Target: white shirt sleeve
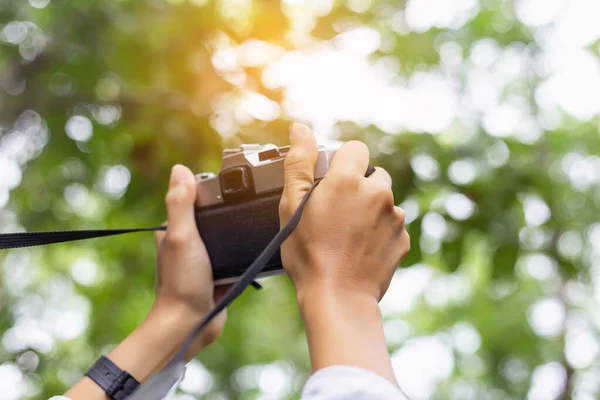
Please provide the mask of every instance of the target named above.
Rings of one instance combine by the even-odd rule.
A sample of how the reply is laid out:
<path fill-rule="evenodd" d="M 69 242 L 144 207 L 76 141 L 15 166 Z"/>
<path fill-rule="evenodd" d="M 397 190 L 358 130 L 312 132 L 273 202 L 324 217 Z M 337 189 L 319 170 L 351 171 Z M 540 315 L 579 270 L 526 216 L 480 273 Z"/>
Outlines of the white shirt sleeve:
<path fill-rule="evenodd" d="M 310 377 L 303 390 L 301 400 L 409 400 L 398 388 L 386 379 L 379 375 L 367 370 L 356 367 L 348 366 L 331 366 L 318 371 Z"/>
<path fill-rule="evenodd" d="M 409 400 L 399 389 L 386 379 L 370 371 L 355 367 L 347 366 L 333 366 L 318 371 L 310 377 L 303 390 L 301 400 Z M 72 400 L 63 396 L 54 396 L 48 400 Z M 140 390 L 135 394 L 136 398 L 142 396 L 147 396 L 146 390 Z M 149 397 L 153 399 L 162 398 L 162 396 L 155 392 Z M 163 398 L 168 399 L 173 390 L 179 385 L 181 378 L 173 387 L 171 393 Z M 143 389 L 148 389 L 153 385 L 148 385 Z"/>

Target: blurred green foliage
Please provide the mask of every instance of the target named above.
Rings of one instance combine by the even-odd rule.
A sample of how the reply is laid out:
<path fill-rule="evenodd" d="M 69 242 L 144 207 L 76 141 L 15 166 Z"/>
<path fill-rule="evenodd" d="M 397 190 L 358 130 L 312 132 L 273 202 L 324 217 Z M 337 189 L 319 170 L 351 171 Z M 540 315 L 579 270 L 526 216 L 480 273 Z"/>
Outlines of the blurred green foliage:
<path fill-rule="evenodd" d="M 214 68 L 213 55 L 223 45 L 235 47 L 252 38 L 267 41 L 290 51 L 299 46 L 288 35 L 292 25 L 288 6 L 275 1 L 53 0 L 29 0 L 0 1 L 0 29 L 6 32 L 0 46 L 0 142 L 28 154 L 18 160 L 23 177 L 0 212 L 1 231 L 103 228 L 151 226 L 166 219 L 163 201 L 171 165 L 181 162 L 196 171 L 218 171 L 221 149 L 247 142 L 286 144 L 291 117 L 285 113 L 273 121 L 254 120 L 236 127 L 234 135 L 220 135 L 214 127 L 215 101 L 231 99 L 250 89 L 280 104 L 286 93 L 264 86 L 260 67 L 244 66 L 242 82 Z M 393 175 L 397 202 L 410 207 L 412 250 L 402 267 L 429 265 L 435 273 L 426 291 L 407 311 L 386 313 L 386 322 L 401 321 L 409 327 L 407 334 L 390 342 L 390 352 L 401 349 L 412 338 L 449 333 L 457 323 L 468 323 L 478 332 L 480 345 L 472 355 L 453 350 L 453 371 L 434 388 L 432 399 L 523 399 L 531 389 L 533 372 L 536 366 L 556 362 L 564 367 L 566 386 L 557 397 L 572 398 L 586 374 L 600 369 L 598 358 L 584 367 L 573 367 L 565 357 L 566 327 L 550 338 L 536 333 L 529 322 L 532 305 L 541 298 L 556 298 L 569 316 L 588 316 L 596 342 L 599 326 L 591 270 L 599 253 L 589 238 L 590 226 L 599 219 L 600 189 L 597 184 L 577 186 L 560 169 L 566 154 L 599 154 L 598 116 L 583 121 L 562 113 L 562 123 L 544 130 L 540 138 L 531 142 L 490 135 L 481 123 L 467 128 L 455 123 L 438 135 L 406 131 L 393 135 L 374 126 L 338 120 L 342 140 L 359 139 L 369 144 L 376 162 Z M 121 341 L 144 317 L 153 300 L 155 253 L 152 237 L 140 234 L 0 254 L 3 264 L 0 329 L 4 335 L 0 363 L 16 363 L 33 388 L 29 398 L 46 398 L 60 393 L 77 380 L 103 350 Z M 249 291 L 230 308 L 228 325 L 221 340 L 198 357 L 215 381 L 203 398 L 259 399 L 260 390 L 241 384 L 240 372 L 247 366 L 285 362 L 293 377 L 290 398 L 296 398 L 310 370 L 304 333 L 290 282 L 284 276 L 270 279 L 264 292 Z M 399 59 L 398 77 L 408 78 L 419 71 L 430 71 L 440 64 L 440 43 L 451 41 L 459 45 L 465 60 L 478 40 L 492 39 L 502 48 L 525 48 L 533 57 L 541 51 L 532 31 L 515 17 L 512 1 L 482 1 L 471 18 L 458 28 L 434 27 L 418 33 L 391 29 L 393 16 L 406 7 L 403 1 L 373 1 L 360 11 L 339 0 L 315 19 L 309 30 L 317 40 L 331 40 L 343 26 L 368 25 L 381 31 L 394 44 L 371 55 Z M 72 338 L 61 339 L 44 351 L 32 344 L 19 346 L 11 342 L 19 318 L 46 317 L 45 329 L 52 326 L 44 307 L 59 306 L 46 300 L 60 286 L 89 301 L 88 329 Z M 502 97 L 517 93 L 530 101 L 531 113 L 536 116 L 535 90 L 542 80 L 531 68 L 518 76 Z M 525 260 L 531 254 L 543 255 L 558 267 L 548 278 L 534 279 L 526 273 Z M 82 116 L 93 123 L 93 136 L 75 141 L 64 132 L 72 116 Z M 537 226 L 528 222 L 524 206 L 529 195 L 547 205 L 549 217 Z M 91 260 L 99 269 L 95 283 L 83 284 L 71 267 L 80 259 Z M 476 178 L 460 184 L 449 172 L 459 160 L 476 166 Z M 451 194 L 461 194 L 459 208 L 473 203 L 476 209 L 465 218 L 453 217 L 445 202 Z M 128 174 L 126 191 L 106 189 L 108 171 Z M 418 173 L 418 155 L 434 161 L 432 174 Z M 444 228 L 442 237 L 432 237 L 424 231 L 427 225 Z M 14 131 L 30 133 L 19 146 Z M 467 72 L 457 71 L 458 82 L 466 84 Z M 461 129 L 470 130 L 468 141 L 461 136 Z M 9 40 L 6 29 L 12 23 L 13 39 Z M 467 284 L 451 286 L 451 282 L 463 279 Z M 40 362 L 31 362 L 33 348 Z"/>

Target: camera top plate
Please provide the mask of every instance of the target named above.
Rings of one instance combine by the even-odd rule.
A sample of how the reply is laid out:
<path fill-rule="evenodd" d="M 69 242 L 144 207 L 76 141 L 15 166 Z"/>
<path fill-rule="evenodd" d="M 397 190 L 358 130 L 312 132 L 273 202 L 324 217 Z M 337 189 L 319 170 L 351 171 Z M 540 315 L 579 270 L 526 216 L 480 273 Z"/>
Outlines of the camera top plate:
<path fill-rule="evenodd" d="M 198 191 L 196 206 L 198 208 L 212 207 L 232 203 L 248 201 L 254 198 L 282 189 L 284 182 L 284 160 L 290 148 L 289 146 L 279 147 L 272 144 L 261 145 L 257 144 L 248 144 L 236 149 L 225 149 L 223 153 L 222 166 L 218 174 L 207 172 L 196 175 Z M 318 151 L 319 152 L 314 174 L 315 179 L 323 178 L 329 167 L 337 148 L 319 146 Z"/>

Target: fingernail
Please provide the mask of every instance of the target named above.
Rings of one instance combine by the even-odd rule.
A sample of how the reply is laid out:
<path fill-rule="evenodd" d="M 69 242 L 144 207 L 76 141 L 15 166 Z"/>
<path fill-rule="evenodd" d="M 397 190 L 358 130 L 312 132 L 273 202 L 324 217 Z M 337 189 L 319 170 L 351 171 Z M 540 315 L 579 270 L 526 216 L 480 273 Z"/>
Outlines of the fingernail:
<path fill-rule="evenodd" d="M 179 164 L 178 164 L 174 166 L 173 167 L 171 171 L 171 176 L 170 181 L 172 185 L 176 185 L 181 183 L 185 181 L 186 179 L 186 171 L 185 167 Z"/>

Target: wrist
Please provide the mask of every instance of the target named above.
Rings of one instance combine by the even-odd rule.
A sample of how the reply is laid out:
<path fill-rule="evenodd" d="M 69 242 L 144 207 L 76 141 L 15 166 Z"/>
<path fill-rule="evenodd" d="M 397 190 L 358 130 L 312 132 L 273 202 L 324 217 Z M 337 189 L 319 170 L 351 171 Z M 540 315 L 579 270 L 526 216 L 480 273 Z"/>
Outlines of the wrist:
<path fill-rule="evenodd" d="M 191 331 L 202 320 L 206 314 L 198 311 L 181 302 L 162 297 L 156 298 L 156 300 L 146 318 L 146 321 L 150 324 L 160 324 L 164 330 L 187 328 Z"/>
<path fill-rule="evenodd" d="M 154 305 L 141 325 L 107 356 L 122 369 L 127 371 L 141 383 L 154 373 L 160 370 L 170 362 L 184 343 L 199 321 L 200 316 L 194 314 L 186 307 L 161 302 Z"/>
<path fill-rule="evenodd" d="M 156 301 L 146 319 L 148 324 L 160 326 L 154 329 L 163 329 L 176 336 L 185 331 L 185 340 L 196 329 L 209 312 L 201 313 L 197 309 L 178 301 L 174 301 L 166 297 L 159 297 Z M 226 311 L 222 311 L 198 334 L 190 345 L 184 357 L 185 362 L 188 362 L 195 358 L 202 350 L 216 341 L 219 337 L 226 319 Z"/>
<path fill-rule="evenodd" d="M 198 312 L 183 304 L 177 302 L 161 301 L 157 301 L 152 308 L 147 317 L 145 322 L 153 329 L 159 329 L 163 330 L 177 339 L 181 346 L 188 337 L 197 327 L 206 315 Z M 209 344 L 211 339 L 206 337 L 206 332 L 201 332 L 195 339 L 186 353 L 184 359 L 185 362 L 189 362 Z"/>
<path fill-rule="evenodd" d="M 314 285 L 309 289 L 298 291 L 298 302 L 306 330 L 310 353 L 313 372 L 330 366 L 343 365 L 359 367 L 377 373 L 395 384 L 395 379 L 383 332 L 383 320 L 377 299 L 367 292 L 342 288 L 338 287 L 334 288 L 323 285 Z"/>
<path fill-rule="evenodd" d="M 156 316 L 164 318 L 168 315 L 171 315 L 173 320 L 179 320 L 183 323 L 199 323 L 208 312 L 209 311 L 202 311 L 197 308 L 190 305 L 189 303 L 173 297 L 158 294 L 147 318 L 152 318 Z"/>
<path fill-rule="evenodd" d="M 382 317 L 378 302 L 376 298 L 364 292 L 344 288 L 321 285 L 313 285 L 308 289 L 300 291 L 297 295 L 299 310 L 308 334 L 315 333 L 321 337 L 321 330 L 336 331 L 341 325 L 356 324 L 355 329 L 361 329 L 360 321 L 370 321 L 370 323 L 383 324 Z"/>
<path fill-rule="evenodd" d="M 321 282 L 297 288 L 297 300 L 301 313 L 307 312 L 314 307 L 319 307 L 325 309 L 347 308 L 351 310 L 355 307 L 357 312 L 362 312 L 366 310 L 379 312 L 379 308 L 377 299 L 366 292 L 344 287 L 340 285 L 328 284 Z"/>

